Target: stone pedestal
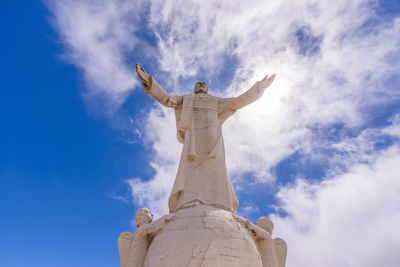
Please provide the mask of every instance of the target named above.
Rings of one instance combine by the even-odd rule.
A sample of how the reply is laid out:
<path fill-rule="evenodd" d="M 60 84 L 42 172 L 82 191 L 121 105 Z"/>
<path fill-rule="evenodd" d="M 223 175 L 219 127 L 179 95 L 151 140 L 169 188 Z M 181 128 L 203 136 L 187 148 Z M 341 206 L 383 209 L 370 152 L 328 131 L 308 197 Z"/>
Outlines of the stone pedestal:
<path fill-rule="evenodd" d="M 243 225 L 233 218 L 233 214 L 225 210 L 210 206 L 201 205 L 194 207 L 180 210 L 175 213 L 176 219 L 170 222 L 154 237 L 149 248 L 145 259 L 144 266 L 149 267 L 161 266 L 165 267 L 169 266 L 173 267 L 202 266 L 242 266 L 261 267 L 262 263 L 258 250 L 249 232 Z"/>

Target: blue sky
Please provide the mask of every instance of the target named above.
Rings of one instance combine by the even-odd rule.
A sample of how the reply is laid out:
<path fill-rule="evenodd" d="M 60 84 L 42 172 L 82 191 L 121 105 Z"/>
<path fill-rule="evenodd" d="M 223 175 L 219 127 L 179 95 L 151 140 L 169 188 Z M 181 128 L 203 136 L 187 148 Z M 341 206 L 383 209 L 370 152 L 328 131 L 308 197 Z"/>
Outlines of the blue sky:
<path fill-rule="evenodd" d="M 170 94 L 190 93 L 196 80 L 206 80 L 212 94 L 220 96 L 236 96 L 267 74 L 277 73 L 277 79 L 261 100 L 235 114 L 224 126 L 224 133 L 228 170 L 240 202 L 239 214 L 255 221 L 259 216 L 268 215 L 275 223 L 276 235 L 285 239 L 289 245 L 288 266 L 397 266 L 400 260 L 395 248 L 400 246 L 399 232 L 400 169 L 400 5 L 398 1 L 295 1 L 253 1 L 251 5 L 226 1 L 206 1 L 202 3 L 163 1 L 106 1 L 65 0 L 61 1 L 25 1 L 23 5 L 11 2 L 3 5 L 1 48 L 2 95 L 0 99 L 1 139 L 0 168 L 0 266 L 118 266 L 117 236 L 124 231 L 134 231 L 133 216 L 137 209 L 147 205 L 157 217 L 165 214 L 168 196 L 175 176 L 181 148 L 176 139 L 173 112 L 159 106 L 142 91 L 134 70 L 135 63 L 140 62 Z"/>

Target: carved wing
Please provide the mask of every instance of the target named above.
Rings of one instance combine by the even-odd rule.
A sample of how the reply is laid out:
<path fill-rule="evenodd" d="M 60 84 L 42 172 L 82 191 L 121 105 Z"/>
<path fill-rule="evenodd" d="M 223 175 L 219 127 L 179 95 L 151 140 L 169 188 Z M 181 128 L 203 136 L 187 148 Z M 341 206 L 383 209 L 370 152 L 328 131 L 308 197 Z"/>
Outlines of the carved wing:
<path fill-rule="evenodd" d="M 278 265 L 278 267 L 285 267 L 286 260 L 287 254 L 287 247 L 286 243 L 283 239 L 277 238 L 276 238 L 273 240 L 277 257 Z"/>
<path fill-rule="evenodd" d="M 119 250 L 121 267 L 123 267 L 127 264 L 126 263 L 128 257 L 129 251 L 131 244 L 133 236 L 134 235 L 130 232 L 124 232 L 120 234 L 118 238 L 118 246 Z"/>

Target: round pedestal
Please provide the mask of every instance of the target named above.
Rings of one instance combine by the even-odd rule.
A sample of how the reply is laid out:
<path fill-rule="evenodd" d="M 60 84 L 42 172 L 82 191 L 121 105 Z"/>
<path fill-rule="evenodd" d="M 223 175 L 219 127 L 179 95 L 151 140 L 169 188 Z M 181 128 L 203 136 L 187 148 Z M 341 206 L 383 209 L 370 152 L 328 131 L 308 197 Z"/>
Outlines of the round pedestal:
<path fill-rule="evenodd" d="M 173 221 L 169 222 L 165 228 L 154 238 L 148 250 L 145 261 L 144 266 L 149 267 L 161 266 L 164 267 L 210 266 L 214 267 L 223 266 L 241 266 L 262 267 L 261 259 L 255 244 L 247 230 L 239 223 L 234 219 L 232 213 L 221 209 L 209 206 L 201 205 L 199 206 L 180 210 L 176 212 L 177 218 Z"/>

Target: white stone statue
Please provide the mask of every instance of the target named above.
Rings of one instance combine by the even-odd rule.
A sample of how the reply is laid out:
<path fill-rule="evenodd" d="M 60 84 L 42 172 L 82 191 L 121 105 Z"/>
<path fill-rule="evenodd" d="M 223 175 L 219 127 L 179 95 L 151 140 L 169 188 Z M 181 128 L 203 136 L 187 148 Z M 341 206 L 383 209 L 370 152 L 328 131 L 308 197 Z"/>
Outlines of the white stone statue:
<path fill-rule="evenodd" d="M 152 216 L 149 210 L 145 208 L 139 210 L 135 217 L 137 228 L 135 233 L 124 232 L 120 235 L 118 242 L 122 267 L 142 266 L 147 267 L 161 266 L 166 267 L 212 267 L 216 266 L 249 267 L 284 267 L 286 259 L 286 244 L 282 239 L 271 239 L 273 224 L 265 217 L 261 217 L 255 225 L 243 218 L 234 214 L 239 204 L 227 174 L 224 147 L 221 128 L 224 121 L 239 109 L 259 99 L 265 90 L 273 81 L 276 75 L 267 76 L 238 97 L 228 98 L 220 98 L 208 94 L 208 87 L 203 81 L 195 84 L 194 93 L 181 96 L 168 95 L 158 84 L 153 77 L 147 74 L 141 66 L 137 63 L 136 70 L 142 82 L 144 91 L 161 104 L 175 109 L 177 133 L 178 141 L 184 145 L 177 174 L 169 200 L 170 214 L 152 223 Z"/>
<path fill-rule="evenodd" d="M 119 250 L 121 267 L 142 267 L 144 263 L 147 251 L 149 247 L 154 236 L 163 229 L 167 222 L 169 222 L 175 219 L 173 215 L 167 215 L 153 222 L 152 223 L 153 216 L 149 209 L 145 208 L 142 208 L 136 213 L 135 218 L 137 229 L 134 234 L 130 232 L 125 232 L 121 233 L 118 239 L 118 246 Z"/>
<path fill-rule="evenodd" d="M 213 206 L 233 212 L 237 209 L 239 204 L 227 174 L 224 146 L 221 128 L 224 121 L 239 109 L 255 101 L 261 97 L 266 88 L 270 86 L 275 78 L 275 74 L 255 83 L 252 87 L 238 97 L 228 98 L 221 98 L 210 95 L 206 83 L 202 82 L 195 83 L 194 94 L 179 96 L 169 95 L 161 88 L 153 77 L 147 74 L 141 66 L 137 63 L 136 70 L 142 82 L 144 91 L 158 102 L 164 106 L 174 108 L 175 111 L 178 141 L 184 145 L 177 174 L 169 200 L 170 214 L 182 208 L 189 207 L 195 202 Z"/>

